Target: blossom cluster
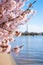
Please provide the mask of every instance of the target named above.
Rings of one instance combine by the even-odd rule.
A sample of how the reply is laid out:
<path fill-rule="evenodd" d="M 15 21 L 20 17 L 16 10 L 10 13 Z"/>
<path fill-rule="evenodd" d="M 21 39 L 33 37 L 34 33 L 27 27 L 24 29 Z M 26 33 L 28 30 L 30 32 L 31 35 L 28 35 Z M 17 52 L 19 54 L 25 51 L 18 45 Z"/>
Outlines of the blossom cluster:
<path fill-rule="evenodd" d="M 21 9 L 25 4 L 25 0 L 1 0 L 0 5 L 0 52 L 2 52 L 7 53 L 11 51 L 11 45 L 8 43 L 14 41 L 14 36 L 20 36 L 21 34 L 22 33 L 18 31 L 18 26 L 21 25 L 22 25 L 28 22 L 31 18 L 35 12 L 34 10 L 28 9 L 24 11 L 25 10 L 21 10 Z M 29 18 L 28 19 L 28 17 L 29 17 Z"/>

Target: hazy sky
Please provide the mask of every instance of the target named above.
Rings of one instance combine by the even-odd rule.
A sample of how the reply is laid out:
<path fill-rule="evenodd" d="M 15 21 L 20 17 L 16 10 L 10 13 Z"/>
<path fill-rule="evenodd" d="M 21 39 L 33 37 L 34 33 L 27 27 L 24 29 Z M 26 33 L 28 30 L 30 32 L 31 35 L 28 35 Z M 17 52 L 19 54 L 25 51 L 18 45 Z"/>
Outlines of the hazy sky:
<path fill-rule="evenodd" d="M 37 11 L 36 15 L 32 17 L 32 18 L 28 23 L 28 31 L 31 32 L 43 32 L 43 0 L 36 0 L 38 1 L 34 4 L 32 9 L 37 10 Z M 35 0 L 29 0 L 26 4 L 24 8 L 25 9 L 27 4 L 33 2 Z M 21 28 L 22 32 L 24 30 L 26 30 L 26 26 L 22 26 Z M 22 27 L 23 27 L 23 28 L 22 29 Z"/>

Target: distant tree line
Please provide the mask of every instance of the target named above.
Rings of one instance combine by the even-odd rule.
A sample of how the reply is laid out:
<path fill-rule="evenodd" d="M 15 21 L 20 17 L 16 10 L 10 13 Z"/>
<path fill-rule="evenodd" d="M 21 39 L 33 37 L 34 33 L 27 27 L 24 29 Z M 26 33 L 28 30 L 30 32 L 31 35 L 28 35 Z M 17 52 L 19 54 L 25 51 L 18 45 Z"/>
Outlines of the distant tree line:
<path fill-rule="evenodd" d="M 21 34 L 24 35 L 33 35 L 31 36 L 38 35 L 43 35 L 43 32 L 39 33 L 35 32 L 25 32 Z"/>

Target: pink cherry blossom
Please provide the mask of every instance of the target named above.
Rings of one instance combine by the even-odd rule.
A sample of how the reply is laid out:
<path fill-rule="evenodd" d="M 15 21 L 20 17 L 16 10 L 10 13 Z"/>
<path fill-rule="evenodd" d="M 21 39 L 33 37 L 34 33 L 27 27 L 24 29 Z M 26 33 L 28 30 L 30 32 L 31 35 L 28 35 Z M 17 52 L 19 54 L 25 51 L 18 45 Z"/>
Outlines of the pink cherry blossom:
<path fill-rule="evenodd" d="M 10 44 L 9 43 L 14 41 L 15 40 L 14 37 L 16 36 L 17 37 L 21 35 L 22 33 L 18 31 L 18 26 L 22 25 L 28 22 L 31 18 L 36 12 L 37 11 L 33 10 L 29 9 L 29 8 L 24 11 L 23 9 L 22 11 L 22 7 L 26 4 L 24 3 L 28 0 L 1 0 L 0 5 L 0 53 L 10 53 L 11 52 L 11 48 L 17 55 L 21 49 L 22 46 L 19 47 L 19 46 L 13 49 L 12 49 Z M 29 17 L 29 15 L 30 15 L 30 16 Z"/>

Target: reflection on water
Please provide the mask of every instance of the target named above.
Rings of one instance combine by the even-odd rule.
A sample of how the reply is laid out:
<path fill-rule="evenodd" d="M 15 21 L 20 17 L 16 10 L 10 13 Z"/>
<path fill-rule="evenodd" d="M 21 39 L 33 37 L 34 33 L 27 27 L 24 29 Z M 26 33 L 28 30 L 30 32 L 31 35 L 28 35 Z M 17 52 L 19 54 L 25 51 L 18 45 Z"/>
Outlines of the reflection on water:
<path fill-rule="evenodd" d="M 12 47 L 17 45 L 21 46 L 19 45 L 24 45 L 24 49 L 20 51 L 19 55 L 17 57 L 13 52 L 12 54 L 17 63 L 17 65 L 43 65 L 43 36 L 22 36 L 18 38 L 17 38 L 15 42 L 13 42 Z"/>

